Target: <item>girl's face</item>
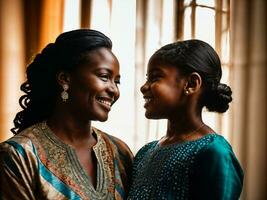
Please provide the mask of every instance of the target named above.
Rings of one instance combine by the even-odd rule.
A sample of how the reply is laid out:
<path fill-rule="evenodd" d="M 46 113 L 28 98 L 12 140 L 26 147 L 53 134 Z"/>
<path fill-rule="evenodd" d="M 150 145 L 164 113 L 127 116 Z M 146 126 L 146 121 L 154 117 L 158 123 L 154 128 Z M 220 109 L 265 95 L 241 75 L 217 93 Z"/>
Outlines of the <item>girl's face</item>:
<path fill-rule="evenodd" d="M 169 119 L 173 117 L 178 114 L 183 107 L 185 101 L 184 94 L 184 89 L 186 81 L 185 77 L 181 74 L 177 68 L 173 66 L 167 65 L 161 63 L 159 64 L 156 59 L 152 57 L 148 63 L 147 76 L 147 80 L 145 84 L 141 87 L 141 91 L 145 100 L 144 106 L 146 110 L 145 114 L 147 118 L 152 119 Z"/>
<path fill-rule="evenodd" d="M 117 59 L 109 49 L 104 48 L 100 48 L 88 54 L 88 62 L 86 62 L 77 67 L 70 75 L 70 84 L 68 92 L 70 97 L 68 102 L 71 108 L 76 115 L 81 117 L 85 119 L 103 121 L 107 120 L 109 111 L 110 111 L 112 106 L 116 101 L 119 97 L 119 90 L 118 85 L 120 81 L 119 67 L 119 63 Z"/>

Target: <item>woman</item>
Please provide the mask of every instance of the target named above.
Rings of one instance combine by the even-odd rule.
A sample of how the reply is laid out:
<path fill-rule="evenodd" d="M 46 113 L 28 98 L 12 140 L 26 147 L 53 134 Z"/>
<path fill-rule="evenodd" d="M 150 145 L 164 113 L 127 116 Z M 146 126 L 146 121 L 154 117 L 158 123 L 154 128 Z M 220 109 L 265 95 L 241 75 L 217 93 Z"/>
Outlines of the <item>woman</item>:
<path fill-rule="evenodd" d="M 54 43 L 49 43 L 27 68 L 27 81 L 21 85 L 21 90 L 26 93 L 20 99 L 20 104 L 23 110 L 17 114 L 14 120 L 15 126 L 12 130 L 15 136 L 0 145 L 0 199 L 52 199 L 126 199 L 130 178 L 130 170 L 132 163 L 132 154 L 127 145 L 120 140 L 91 126 L 91 120 L 106 121 L 112 106 L 119 97 L 119 90 L 118 85 L 120 81 L 119 64 L 117 59 L 111 50 L 112 46 L 111 40 L 100 32 L 94 30 L 80 29 L 61 34 Z"/>
<path fill-rule="evenodd" d="M 231 200 L 238 199 L 242 189 L 243 173 L 229 143 L 212 129 L 202 121 L 201 113 L 204 106 L 211 111 L 222 113 L 227 110 L 232 99 L 230 86 L 220 83 L 222 73 L 220 59 L 212 47 L 203 41 L 197 40 L 188 40 L 173 43 L 164 46 L 154 53 L 150 59 L 148 64 L 147 75 L 147 81 L 141 88 L 145 101 L 146 117 L 149 119 L 168 119 L 168 125 L 165 136 L 158 141 L 151 142 L 144 146 L 137 154 L 134 160 L 133 175 L 133 184 L 130 191 L 129 199 L 134 200 L 140 199 L 144 200 L 149 199 L 166 199 L 170 200 L 177 199 L 194 199 Z"/>

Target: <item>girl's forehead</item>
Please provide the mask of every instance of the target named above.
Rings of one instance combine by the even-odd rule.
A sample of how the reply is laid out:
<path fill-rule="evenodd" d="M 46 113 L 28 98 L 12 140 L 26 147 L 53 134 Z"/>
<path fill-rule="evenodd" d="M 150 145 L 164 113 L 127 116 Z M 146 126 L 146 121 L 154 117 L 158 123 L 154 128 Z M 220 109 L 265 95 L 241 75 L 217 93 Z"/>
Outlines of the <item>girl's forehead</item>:
<path fill-rule="evenodd" d="M 167 74 L 171 74 L 176 75 L 178 71 L 177 67 L 176 67 L 172 65 L 161 63 L 157 64 L 149 64 L 147 70 L 147 74 L 156 73 Z"/>

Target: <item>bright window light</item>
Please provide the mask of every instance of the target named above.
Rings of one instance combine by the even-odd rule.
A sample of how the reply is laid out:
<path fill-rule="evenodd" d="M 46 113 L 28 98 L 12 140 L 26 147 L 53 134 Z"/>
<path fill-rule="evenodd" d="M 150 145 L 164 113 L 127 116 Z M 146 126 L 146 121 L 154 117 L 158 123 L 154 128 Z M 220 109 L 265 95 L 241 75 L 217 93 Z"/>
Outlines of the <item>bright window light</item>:
<path fill-rule="evenodd" d="M 80 21 L 81 23 L 80 14 L 80 8 L 81 4 L 80 0 L 65 0 L 64 3 L 64 10 L 63 27 L 63 32 L 68 31 L 80 28 Z"/>

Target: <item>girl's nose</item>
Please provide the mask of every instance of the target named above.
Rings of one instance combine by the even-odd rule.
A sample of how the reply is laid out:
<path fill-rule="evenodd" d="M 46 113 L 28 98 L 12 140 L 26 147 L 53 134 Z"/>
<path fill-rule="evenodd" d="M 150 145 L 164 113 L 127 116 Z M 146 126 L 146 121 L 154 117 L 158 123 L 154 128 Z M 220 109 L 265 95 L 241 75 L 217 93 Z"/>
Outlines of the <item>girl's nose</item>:
<path fill-rule="evenodd" d="M 143 94 L 144 93 L 148 90 L 149 87 L 147 82 L 141 86 L 140 90 Z"/>

